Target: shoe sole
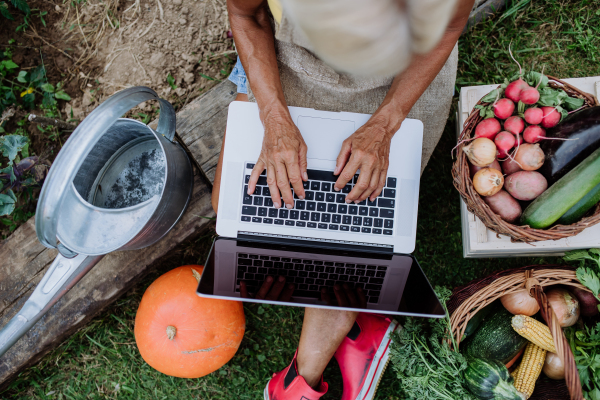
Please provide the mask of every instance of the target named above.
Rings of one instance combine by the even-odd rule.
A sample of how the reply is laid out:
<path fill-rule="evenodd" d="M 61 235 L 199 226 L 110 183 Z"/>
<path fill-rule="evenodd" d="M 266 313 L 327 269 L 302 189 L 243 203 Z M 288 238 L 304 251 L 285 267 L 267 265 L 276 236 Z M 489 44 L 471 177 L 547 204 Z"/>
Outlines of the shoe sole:
<path fill-rule="evenodd" d="M 381 379 L 389 363 L 389 346 L 392 341 L 391 334 L 398 329 L 399 325 L 397 321 L 392 320 L 380 345 L 371 364 L 363 387 L 356 398 L 356 400 L 372 400 L 374 397 L 379 385 Z"/>
<path fill-rule="evenodd" d="M 270 379 L 268 383 L 267 381 L 267 384 L 264 390 L 264 400 L 270 400 L 270 398 L 268 392 L 268 386 L 270 382 Z"/>

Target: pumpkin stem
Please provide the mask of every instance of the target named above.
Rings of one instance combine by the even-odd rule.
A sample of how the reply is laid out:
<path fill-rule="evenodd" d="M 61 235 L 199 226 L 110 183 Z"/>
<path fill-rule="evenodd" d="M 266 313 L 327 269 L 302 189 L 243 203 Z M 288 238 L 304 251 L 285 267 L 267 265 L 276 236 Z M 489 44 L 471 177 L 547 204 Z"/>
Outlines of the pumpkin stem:
<path fill-rule="evenodd" d="M 169 340 L 173 340 L 176 334 L 176 328 L 173 326 L 169 325 L 166 329 L 167 336 Z"/>
<path fill-rule="evenodd" d="M 192 268 L 191 270 L 193 275 L 196 279 L 199 284 L 201 278 L 201 274 L 196 271 L 196 270 Z"/>

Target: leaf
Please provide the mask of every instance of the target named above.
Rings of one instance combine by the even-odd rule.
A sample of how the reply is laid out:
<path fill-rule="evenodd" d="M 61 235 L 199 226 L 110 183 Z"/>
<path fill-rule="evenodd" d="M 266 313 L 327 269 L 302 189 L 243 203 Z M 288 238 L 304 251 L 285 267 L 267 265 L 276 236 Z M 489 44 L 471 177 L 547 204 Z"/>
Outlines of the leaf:
<path fill-rule="evenodd" d="M 199 74 L 199 75 L 204 78 L 209 80 L 213 81 L 216 79 L 209 76 L 202 73 Z"/>
<path fill-rule="evenodd" d="M 257 354 L 257 358 L 259 362 L 263 362 L 267 359 L 266 358 L 263 354 L 259 354 L 258 356 Z"/>
<path fill-rule="evenodd" d="M 36 67 L 30 74 L 30 82 L 33 83 L 40 81 L 44 78 L 45 74 L 45 70 L 43 66 L 39 65 L 41 66 Z"/>
<path fill-rule="evenodd" d="M 594 258 L 590 256 L 587 250 L 573 250 L 565 253 L 564 257 L 563 255 L 563 260 L 568 261 L 573 261 L 589 259 L 590 260 L 595 260 Z"/>
<path fill-rule="evenodd" d="M 12 70 L 13 69 L 18 68 L 18 65 L 11 60 L 3 60 L 1 63 L 4 68 L 8 70 Z"/>
<path fill-rule="evenodd" d="M 7 135 L 0 138 L 0 150 L 4 156 L 8 158 L 11 163 L 14 160 L 18 154 L 28 143 L 28 138 L 20 135 Z"/>
<path fill-rule="evenodd" d="M 525 103 L 519 100 L 519 102 L 517 104 L 517 110 L 519 114 L 523 114 L 525 110 Z"/>
<path fill-rule="evenodd" d="M 598 297 L 600 293 L 600 280 L 596 274 L 589 268 L 579 267 L 576 272 L 577 279 L 585 286 L 591 290 L 596 297 Z"/>
<path fill-rule="evenodd" d="M 25 71 L 20 71 L 17 77 L 17 81 L 23 83 L 27 83 L 27 72 Z"/>
<path fill-rule="evenodd" d="M 0 2 L 0 14 L 4 17 L 10 20 L 14 20 L 14 18 L 8 9 L 8 4 L 5 2 Z"/>
<path fill-rule="evenodd" d="M 21 11 L 26 14 L 30 14 L 30 8 L 26 1 L 24 0 L 11 0 L 11 2 L 13 5 L 14 6 Z"/>
<path fill-rule="evenodd" d="M 33 109 L 34 105 L 35 95 L 34 93 L 29 93 L 22 97 L 22 98 L 24 106 L 28 109 Z"/>
<path fill-rule="evenodd" d="M 584 102 L 584 99 L 581 99 L 572 97 L 568 97 L 563 101 L 563 106 L 567 109 L 571 111 L 578 109 L 583 106 Z"/>
<path fill-rule="evenodd" d="M 167 77 L 167 82 L 169 85 L 173 90 L 177 89 L 177 86 L 175 84 L 175 80 L 171 74 L 169 73 Z"/>
<path fill-rule="evenodd" d="M 40 86 L 41 89 L 46 92 L 53 93 L 55 90 L 54 86 L 52 84 L 48 83 L 44 83 L 44 84 Z"/>
<path fill-rule="evenodd" d="M 0 194 L 0 215 L 9 215 L 14 211 L 15 207 L 16 199 L 13 192 L 9 190 L 9 193 L 13 194 L 11 195 L 13 196 L 2 194 Z"/>
<path fill-rule="evenodd" d="M 549 87 L 540 90 L 540 98 L 537 104 L 544 106 L 550 106 L 554 107 L 560 105 L 565 101 L 568 96 L 564 91 L 560 90 L 556 90 Z"/>
<path fill-rule="evenodd" d="M 67 101 L 71 101 L 72 100 L 70 96 L 63 90 L 62 90 L 55 92 L 55 97 L 58 99 Z"/>
<path fill-rule="evenodd" d="M 526 74 L 525 75 L 524 79 L 530 86 L 535 87 L 537 86 L 539 90 L 540 89 L 546 88 L 548 85 L 548 77 L 538 72 L 534 71 L 531 71 Z"/>

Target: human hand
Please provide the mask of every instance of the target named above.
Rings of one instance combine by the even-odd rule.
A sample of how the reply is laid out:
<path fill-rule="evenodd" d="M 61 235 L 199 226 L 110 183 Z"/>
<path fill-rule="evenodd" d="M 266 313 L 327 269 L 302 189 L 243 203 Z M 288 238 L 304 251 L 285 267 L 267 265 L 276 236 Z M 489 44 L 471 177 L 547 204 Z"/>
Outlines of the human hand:
<path fill-rule="evenodd" d="M 286 285 L 286 278 L 280 275 L 274 284 L 274 278 L 270 276 L 267 276 L 254 298 L 259 299 L 282 301 L 286 302 L 290 300 L 295 289 L 294 283 Z M 240 281 L 240 294 L 242 298 L 252 298 L 248 292 L 247 286 L 245 281 Z"/>
<path fill-rule="evenodd" d="M 261 153 L 250 176 L 248 184 L 248 196 L 253 194 L 260 174 L 267 168 L 267 182 L 275 209 L 279 208 L 284 204 L 289 209 L 293 208 L 294 204 L 293 194 L 290 188 L 290 182 L 299 199 L 304 199 L 305 195 L 303 181 L 308 181 L 307 168 L 307 147 L 300 132 L 293 122 L 288 114 L 287 116 L 265 117 L 263 121 L 265 130 Z"/>
<path fill-rule="evenodd" d="M 359 168 L 360 172 L 358 180 L 351 191 L 346 197 L 346 203 L 358 203 L 369 197 L 372 202 L 382 191 L 385 185 L 389 161 L 390 146 L 393 133 L 386 130 L 380 122 L 372 118 L 369 121 L 344 141 L 336 162 L 334 174 L 339 176 L 334 186 L 334 190 L 338 191 L 351 181 Z"/>
<path fill-rule="evenodd" d="M 341 307 L 349 307 L 367 309 L 367 301 L 362 288 L 353 288 L 345 282 L 343 285 L 335 284 L 333 288 L 334 295 L 337 300 L 337 305 Z M 325 286 L 321 290 L 321 300 L 325 302 L 329 305 L 333 305 L 333 303 L 329 292 Z"/>

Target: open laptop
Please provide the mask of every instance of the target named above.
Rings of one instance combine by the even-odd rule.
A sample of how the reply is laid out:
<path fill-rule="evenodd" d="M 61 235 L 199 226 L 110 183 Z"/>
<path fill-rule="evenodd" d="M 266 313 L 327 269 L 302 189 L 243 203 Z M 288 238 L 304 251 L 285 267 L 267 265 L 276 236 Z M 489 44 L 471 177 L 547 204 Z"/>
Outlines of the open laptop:
<path fill-rule="evenodd" d="M 415 249 L 423 125 L 419 120 L 406 119 L 392 140 L 387 182 L 382 194 L 373 202 L 367 200 L 357 204 L 345 204 L 345 195 L 350 192 L 358 175 L 339 193 L 332 188 L 337 178 L 332 172 L 343 141 L 371 118 L 366 114 L 328 112 L 290 106 L 290 113 L 308 147 L 308 182 L 304 183 L 306 197 L 303 201 L 295 197 L 294 209 L 274 209 L 264 171 L 260 178 L 254 195 L 247 195 L 247 181 L 261 150 L 264 131 L 256 103 L 232 102 L 229 109 L 216 230 L 219 236 L 213 244 L 198 289 L 198 294 L 203 296 L 278 304 L 283 302 L 240 297 L 240 283 L 244 281 L 251 295 L 256 293 L 267 276 L 285 276 L 286 282 L 295 284 L 295 291 L 288 305 L 334 308 L 342 307 L 334 301 L 325 302 L 322 297 L 322 289 L 332 290 L 336 283 L 362 288 L 367 302 L 365 311 L 443 318 L 445 313 L 415 258 L 410 255 Z"/>

